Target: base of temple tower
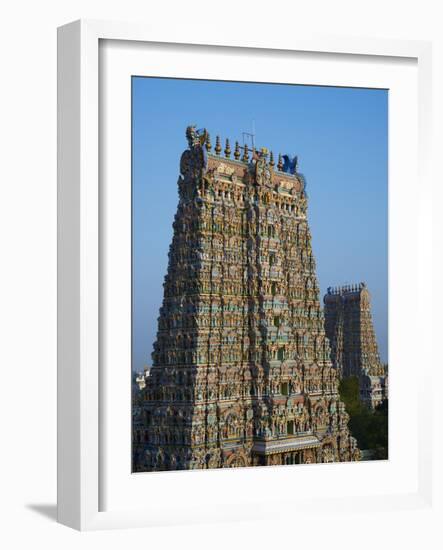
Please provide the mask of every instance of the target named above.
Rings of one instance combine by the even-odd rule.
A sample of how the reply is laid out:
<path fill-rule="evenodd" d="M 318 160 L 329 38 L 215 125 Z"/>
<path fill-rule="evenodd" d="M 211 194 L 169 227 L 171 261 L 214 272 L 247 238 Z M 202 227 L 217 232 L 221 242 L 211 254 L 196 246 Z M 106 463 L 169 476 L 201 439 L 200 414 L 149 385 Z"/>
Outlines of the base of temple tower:
<path fill-rule="evenodd" d="M 360 452 L 353 438 L 348 438 L 347 446 L 339 448 L 338 439 L 327 435 L 321 439 L 314 434 L 305 434 L 299 436 L 274 439 L 258 439 L 246 443 L 236 442 L 225 444 L 222 448 L 216 447 L 211 448 L 199 447 L 179 451 L 171 447 L 168 452 L 159 454 L 152 460 L 152 451 L 145 448 L 140 447 L 136 454 L 137 458 L 134 465 L 134 472 L 224 468 L 324 463 L 355 461 L 360 461 Z M 171 461 L 170 456 L 176 457 L 180 455 L 186 456 L 187 460 L 178 461 L 175 459 Z"/>

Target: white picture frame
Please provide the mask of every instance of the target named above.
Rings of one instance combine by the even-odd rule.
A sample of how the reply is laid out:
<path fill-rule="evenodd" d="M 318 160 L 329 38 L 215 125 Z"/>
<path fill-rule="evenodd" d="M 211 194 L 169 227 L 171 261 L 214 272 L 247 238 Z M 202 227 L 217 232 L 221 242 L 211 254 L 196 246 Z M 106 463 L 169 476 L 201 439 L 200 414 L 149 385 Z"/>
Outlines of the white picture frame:
<path fill-rule="evenodd" d="M 117 491 L 110 507 L 103 504 L 103 484 L 116 483 L 119 473 L 112 463 L 104 466 L 104 453 L 109 450 L 105 426 L 109 411 L 106 404 L 118 382 L 103 387 L 100 341 L 103 322 L 102 309 L 106 293 L 101 287 L 103 265 L 103 233 L 108 227 L 100 221 L 104 192 L 101 186 L 100 161 L 103 148 L 100 117 L 106 107 L 101 105 L 100 84 L 110 82 L 100 77 L 101 65 L 109 64 L 111 56 L 101 54 L 100 47 L 106 40 L 125 47 L 124 58 L 134 46 L 142 44 L 157 46 L 149 54 L 152 60 L 161 55 L 162 45 L 188 51 L 190 44 L 187 31 L 174 31 L 168 36 L 136 24 L 94 21 L 78 21 L 60 28 L 58 35 L 58 217 L 59 221 L 58 260 L 58 522 L 83 530 L 241 519 L 259 519 L 273 514 L 266 505 L 283 497 L 269 488 L 275 482 L 280 485 L 295 471 L 292 467 L 206 472 L 203 482 L 199 472 L 156 474 L 142 482 L 151 485 L 151 505 L 142 507 L 122 488 L 121 506 Z M 221 33 L 191 41 L 193 46 L 210 58 L 217 47 L 233 56 L 248 54 L 254 59 L 255 52 L 283 56 L 296 52 L 312 55 L 338 57 L 352 63 L 384 58 L 394 65 L 410 59 L 416 66 L 418 89 L 415 108 L 419 120 L 410 127 L 418 139 L 417 158 L 408 158 L 408 164 L 418 171 L 418 180 L 424 196 L 430 196 L 431 183 L 429 154 L 431 139 L 431 45 L 425 42 L 379 40 L 341 37 L 321 37 L 299 34 L 295 37 L 258 38 L 253 42 L 241 37 L 225 39 Z M 430 509 L 432 500 L 431 435 L 431 414 L 425 387 L 431 383 L 432 355 L 429 346 L 422 356 L 422 379 L 418 387 L 412 423 L 418 433 L 414 444 L 418 454 L 408 467 L 417 471 L 409 486 L 381 494 L 376 490 L 354 495 L 351 489 L 367 476 L 383 474 L 375 469 L 357 470 L 360 465 L 322 465 L 322 469 L 304 475 L 322 479 L 310 498 L 305 495 L 285 495 L 285 508 L 296 507 L 300 513 L 325 510 L 332 506 L 344 514 L 358 504 L 368 515 L 375 510 Z M 418 241 L 414 244 L 414 259 L 420 267 L 412 280 L 417 286 L 411 291 L 417 312 L 426 316 L 430 290 L 420 285 L 429 274 L 426 270 L 432 251 L 429 245 L 431 232 L 430 202 L 421 198 L 417 212 Z M 187 506 L 172 504 L 161 492 L 168 496 L 172 490 L 189 491 L 198 486 L 202 491 L 213 483 L 220 493 L 220 506 L 207 507 L 207 498 Z M 333 477 L 350 476 L 348 491 L 333 498 L 320 489 L 332 471 Z M 243 501 L 237 498 L 227 507 L 229 492 L 223 495 L 223 486 L 228 486 L 226 474 L 233 476 L 234 484 L 247 483 L 252 497 Z M 258 481 L 269 487 L 260 494 L 253 491 Z M 411 196 L 405 203 L 406 212 L 415 204 Z M 140 481 L 132 474 L 130 486 L 139 485 Z M 116 407 L 129 407 L 120 396 Z M 428 338 L 423 330 L 422 343 Z M 326 83 L 338 85 L 329 78 Z M 395 158 L 396 152 L 393 147 L 390 152 Z M 328 491 L 335 490 L 332 481 Z M 402 171 L 393 175 L 400 179 Z"/>

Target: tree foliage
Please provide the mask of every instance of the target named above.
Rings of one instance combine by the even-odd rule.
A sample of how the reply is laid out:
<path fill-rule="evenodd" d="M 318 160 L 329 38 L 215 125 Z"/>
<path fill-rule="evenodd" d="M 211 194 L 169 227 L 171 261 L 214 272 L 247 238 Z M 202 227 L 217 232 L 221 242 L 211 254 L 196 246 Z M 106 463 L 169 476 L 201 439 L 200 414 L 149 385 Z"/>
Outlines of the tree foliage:
<path fill-rule="evenodd" d="M 356 438 L 358 445 L 361 450 L 370 450 L 372 454 L 373 459 L 388 459 L 388 400 L 386 400 L 378 407 L 374 410 L 370 409 L 360 401 L 359 389 L 359 382 L 357 377 L 349 377 L 341 380 L 339 390 L 342 401 L 345 403 L 346 409 L 350 417 L 349 427 L 353 436 Z"/>

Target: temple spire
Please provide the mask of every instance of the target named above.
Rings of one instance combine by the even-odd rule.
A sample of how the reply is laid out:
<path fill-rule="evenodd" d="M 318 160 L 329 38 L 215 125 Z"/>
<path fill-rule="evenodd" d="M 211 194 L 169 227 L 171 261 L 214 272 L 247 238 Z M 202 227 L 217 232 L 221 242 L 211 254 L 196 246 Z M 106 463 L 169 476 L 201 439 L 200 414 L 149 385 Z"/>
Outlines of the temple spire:
<path fill-rule="evenodd" d="M 249 160 L 249 155 L 248 146 L 246 143 L 244 146 L 244 150 L 242 159 L 244 162 L 248 162 Z"/>
<path fill-rule="evenodd" d="M 271 150 L 270 154 L 270 158 L 269 165 L 273 168 L 275 164 L 273 153 Z"/>
<path fill-rule="evenodd" d="M 240 149 L 238 141 L 235 142 L 234 158 L 237 160 L 241 159 L 240 158 Z"/>
<path fill-rule="evenodd" d="M 229 144 L 229 139 L 226 139 L 226 143 L 224 153 L 226 158 L 230 158 L 231 153 L 230 142 Z"/>
<path fill-rule="evenodd" d="M 215 153 L 218 155 L 220 155 L 222 149 L 221 146 L 220 140 L 220 136 L 217 135 L 216 138 Z"/>

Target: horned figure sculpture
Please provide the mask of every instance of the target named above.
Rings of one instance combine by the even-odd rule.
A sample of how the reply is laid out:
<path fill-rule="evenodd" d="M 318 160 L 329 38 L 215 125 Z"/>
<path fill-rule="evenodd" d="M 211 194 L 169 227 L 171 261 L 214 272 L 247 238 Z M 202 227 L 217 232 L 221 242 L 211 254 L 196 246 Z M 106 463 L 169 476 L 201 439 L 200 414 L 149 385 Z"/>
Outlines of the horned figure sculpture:
<path fill-rule="evenodd" d="M 283 172 L 285 172 L 291 174 L 295 174 L 297 170 L 298 158 L 299 157 L 295 156 L 291 158 L 289 155 L 285 154 L 282 158 L 283 158 Z"/>
<path fill-rule="evenodd" d="M 207 132 L 205 128 L 199 129 L 197 130 L 195 125 L 191 126 L 188 126 L 186 130 L 186 136 L 190 148 L 197 145 L 203 146 L 207 138 Z"/>

